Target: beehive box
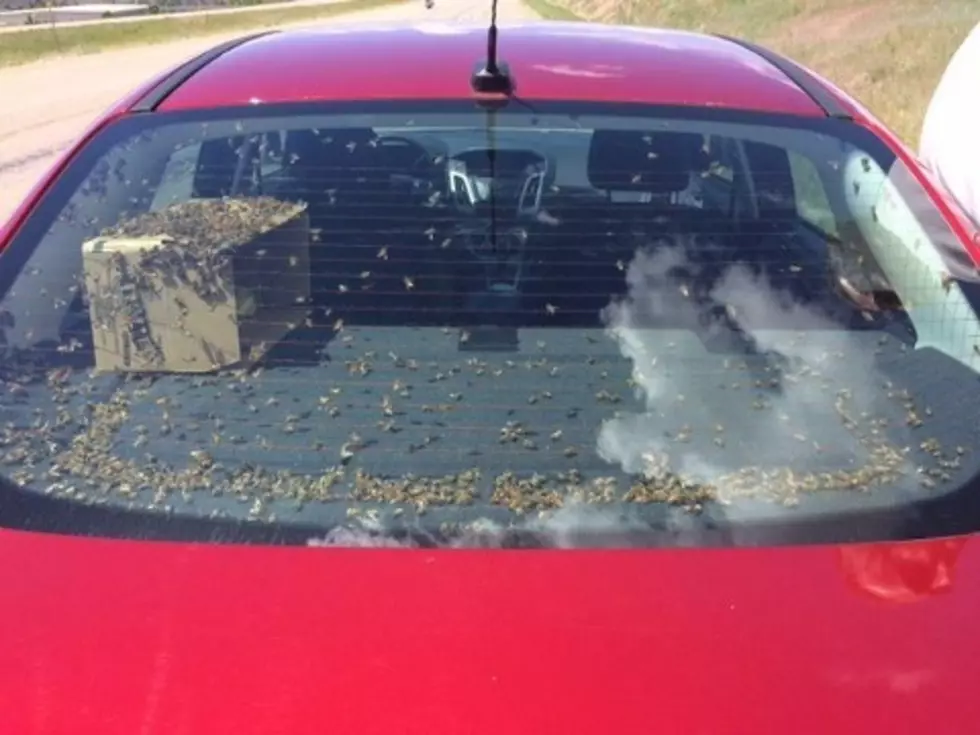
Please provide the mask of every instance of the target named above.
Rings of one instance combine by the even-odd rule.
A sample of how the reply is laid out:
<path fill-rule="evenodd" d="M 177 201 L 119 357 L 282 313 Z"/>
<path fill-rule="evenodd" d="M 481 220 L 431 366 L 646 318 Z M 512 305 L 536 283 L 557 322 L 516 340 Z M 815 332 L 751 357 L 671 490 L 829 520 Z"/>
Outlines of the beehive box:
<path fill-rule="evenodd" d="M 96 369 L 139 372 L 204 372 L 257 361 L 308 315 L 310 294 L 309 221 L 305 205 L 262 197 L 245 199 L 192 200 L 125 220 L 83 244 L 84 279 L 92 326 Z"/>

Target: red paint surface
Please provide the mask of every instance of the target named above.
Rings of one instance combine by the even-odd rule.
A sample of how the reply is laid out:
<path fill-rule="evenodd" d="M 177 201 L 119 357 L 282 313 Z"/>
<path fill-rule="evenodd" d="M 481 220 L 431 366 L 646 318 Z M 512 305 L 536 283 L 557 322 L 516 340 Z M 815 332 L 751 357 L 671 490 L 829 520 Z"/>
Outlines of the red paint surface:
<path fill-rule="evenodd" d="M 979 716 L 980 640 L 973 632 L 980 595 L 980 547 L 961 539 L 954 557 L 946 541 L 852 547 L 596 552 L 275 549 L 82 540 L 4 531 L 0 536 L 2 611 L 0 701 L 4 734 L 185 735 L 204 733 L 316 735 L 615 733 L 793 734 L 974 733 Z M 883 579 L 896 592 L 898 601 L 877 592 Z"/>
<path fill-rule="evenodd" d="M 729 108 L 759 109 L 811 116 L 823 114 L 812 100 L 770 64 L 736 44 L 703 35 L 674 31 L 580 24 L 541 23 L 502 28 L 499 43 L 500 56 L 516 78 L 518 94 L 529 99 L 604 101 L 713 106 Z M 394 26 L 390 28 L 352 30 L 339 27 L 275 34 L 254 40 L 232 50 L 208 65 L 165 101 L 160 109 L 172 110 L 263 103 L 357 99 L 450 99 L 471 97 L 470 75 L 486 54 L 486 27 L 431 30 Z"/>
<path fill-rule="evenodd" d="M 0 731 L 5 735 L 306 735 L 436 734 L 464 735 L 687 733 L 701 735 L 936 733 L 972 733 L 980 720 L 980 639 L 973 633 L 980 596 L 980 552 L 967 538 L 901 544 L 744 550 L 564 552 L 349 550 L 249 548 L 101 541 L 0 531 Z M 812 116 L 819 113 L 808 99 L 738 47 L 677 33 L 607 30 L 590 40 L 565 30 L 505 33 L 501 46 L 526 96 L 754 106 Z M 440 38 L 417 31 L 393 31 L 367 37 L 321 33 L 257 41 L 222 58 L 168 100 L 168 109 L 241 102 L 263 89 L 265 100 L 467 95 L 467 73 L 480 50 L 482 33 L 444 37 L 446 53 L 466 68 L 457 78 L 445 73 L 448 57 L 425 49 Z M 969 234 L 897 140 L 861 107 L 835 90 L 864 124 L 885 139 L 912 168 L 967 243 Z M 69 151 L 0 232 L 3 244 L 72 155 Z M 93 131 L 122 113 L 138 93 L 114 107 Z M 608 67 L 626 70 L 619 76 L 594 76 Z M 415 65 L 416 75 L 392 75 Z"/>

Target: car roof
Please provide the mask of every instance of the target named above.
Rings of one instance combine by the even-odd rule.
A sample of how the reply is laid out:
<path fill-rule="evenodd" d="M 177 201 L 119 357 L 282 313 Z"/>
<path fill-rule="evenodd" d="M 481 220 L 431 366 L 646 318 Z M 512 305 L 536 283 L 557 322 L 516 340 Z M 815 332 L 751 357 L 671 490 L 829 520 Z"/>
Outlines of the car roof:
<path fill-rule="evenodd" d="M 352 100 L 454 99 L 471 97 L 470 78 L 487 51 L 487 27 L 439 24 L 354 26 L 342 24 L 268 33 L 223 46 L 175 74 L 169 85 L 157 90 L 153 108 L 164 111 L 279 103 Z M 500 27 L 499 54 L 515 77 L 517 94 L 525 99 L 704 106 L 818 117 L 828 114 L 810 89 L 805 90 L 782 69 L 753 49 L 724 38 L 682 31 L 577 23 L 539 22 Z"/>

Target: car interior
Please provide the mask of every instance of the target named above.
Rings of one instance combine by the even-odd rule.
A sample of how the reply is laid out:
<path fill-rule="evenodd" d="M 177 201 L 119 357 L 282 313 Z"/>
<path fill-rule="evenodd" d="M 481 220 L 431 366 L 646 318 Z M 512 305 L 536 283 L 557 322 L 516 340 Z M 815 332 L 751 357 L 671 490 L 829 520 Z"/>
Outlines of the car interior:
<path fill-rule="evenodd" d="M 289 130 L 281 135 L 209 141 L 201 146 L 193 188 L 193 197 L 264 194 L 307 203 L 313 237 L 311 260 L 314 300 L 320 310 L 362 324 L 493 324 L 598 327 L 602 309 L 626 291 L 628 266 L 640 249 L 683 247 L 686 263 L 665 274 L 668 281 L 704 304 L 708 318 L 726 320 L 724 305 L 708 303 L 711 289 L 723 271 L 736 263 L 765 276 L 775 288 L 787 290 L 794 300 L 829 310 L 834 323 L 860 329 L 868 325 L 868 304 L 835 284 L 832 248 L 840 246 L 799 219 L 790 164 L 783 148 L 753 142 L 711 139 L 695 133 L 593 130 L 585 155 L 587 180 L 569 182 L 560 155 L 521 148 L 478 146 L 452 151 L 436 136 L 389 135 L 369 128 Z M 730 155 L 727 175 L 718 175 L 719 159 Z"/>

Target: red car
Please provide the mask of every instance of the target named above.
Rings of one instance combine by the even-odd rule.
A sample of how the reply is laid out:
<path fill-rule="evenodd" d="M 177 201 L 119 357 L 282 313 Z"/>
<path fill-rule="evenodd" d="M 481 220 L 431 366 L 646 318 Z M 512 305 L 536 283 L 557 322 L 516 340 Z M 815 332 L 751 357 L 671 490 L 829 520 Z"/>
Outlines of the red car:
<path fill-rule="evenodd" d="M 789 60 L 739 40 L 683 32 L 539 23 L 490 32 L 480 28 L 269 32 L 223 45 L 147 85 L 116 106 L 67 154 L 1 231 L 2 415 L 0 732 L 5 735 L 518 733 L 689 734 L 970 733 L 980 720 L 980 644 L 971 632 L 980 604 L 978 441 L 980 346 L 980 251 L 975 234 L 899 141 L 852 98 Z"/>

